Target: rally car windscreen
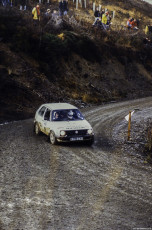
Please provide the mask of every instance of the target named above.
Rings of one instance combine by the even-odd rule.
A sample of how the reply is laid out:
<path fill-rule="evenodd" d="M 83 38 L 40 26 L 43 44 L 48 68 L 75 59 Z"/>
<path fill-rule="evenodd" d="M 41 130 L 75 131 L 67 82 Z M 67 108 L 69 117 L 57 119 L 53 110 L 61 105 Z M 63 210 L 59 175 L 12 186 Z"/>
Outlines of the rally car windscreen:
<path fill-rule="evenodd" d="M 77 120 L 84 120 L 84 118 L 80 111 L 77 109 L 70 109 L 66 110 L 53 110 L 52 113 L 52 121 L 62 121 Z"/>

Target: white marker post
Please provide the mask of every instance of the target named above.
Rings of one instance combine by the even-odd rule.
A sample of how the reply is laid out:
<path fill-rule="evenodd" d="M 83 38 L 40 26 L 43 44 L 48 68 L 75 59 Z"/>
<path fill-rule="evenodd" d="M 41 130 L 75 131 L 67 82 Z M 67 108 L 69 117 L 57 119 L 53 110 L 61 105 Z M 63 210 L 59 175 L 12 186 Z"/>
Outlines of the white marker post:
<path fill-rule="evenodd" d="M 101 11 L 102 6 L 103 5 L 99 4 L 99 11 Z"/>
<path fill-rule="evenodd" d="M 93 2 L 93 10 L 95 13 L 95 2 Z"/>
<path fill-rule="evenodd" d="M 128 122 L 128 142 L 130 139 L 131 125 L 131 117 L 135 111 L 134 109 L 132 112 L 130 110 L 129 113 L 125 118 Z"/>
<path fill-rule="evenodd" d="M 86 9 L 86 3 L 87 5 L 86 1 L 87 0 L 84 0 L 84 6 Z"/>
<path fill-rule="evenodd" d="M 76 0 L 76 9 L 78 9 L 78 0 Z"/>

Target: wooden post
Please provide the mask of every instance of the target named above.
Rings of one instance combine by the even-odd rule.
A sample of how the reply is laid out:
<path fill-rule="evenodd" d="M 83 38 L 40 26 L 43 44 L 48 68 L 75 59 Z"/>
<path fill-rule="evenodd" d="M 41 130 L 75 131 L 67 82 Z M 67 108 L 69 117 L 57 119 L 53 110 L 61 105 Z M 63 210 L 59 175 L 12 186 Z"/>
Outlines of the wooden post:
<path fill-rule="evenodd" d="M 149 127 L 148 132 L 148 143 L 149 151 L 151 151 L 152 147 L 152 128 L 150 129 Z"/>
<path fill-rule="evenodd" d="M 130 140 L 130 136 L 131 126 L 131 111 L 129 111 L 129 115 L 128 124 L 128 142 Z"/>

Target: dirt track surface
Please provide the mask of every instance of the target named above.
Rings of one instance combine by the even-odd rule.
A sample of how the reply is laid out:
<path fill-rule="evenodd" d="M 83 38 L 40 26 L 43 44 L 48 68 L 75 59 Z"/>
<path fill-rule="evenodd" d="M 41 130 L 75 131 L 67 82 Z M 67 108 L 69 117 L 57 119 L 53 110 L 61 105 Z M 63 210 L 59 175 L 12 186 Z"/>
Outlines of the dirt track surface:
<path fill-rule="evenodd" d="M 134 114 L 133 120 L 138 121 L 152 117 L 152 98 L 147 98 L 134 101 L 119 103 L 115 103 L 88 109 L 84 113 L 87 119 L 93 125 L 96 136 L 94 145 L 90 147 L 80 144 L 51 146 L 45 135 L 35 136 L 33 132 L 33 119 L 15 122 L 0 126 L 0 230 L 105 230 L 126 230 L 140 228 L 152 228 L 152 167 L 142 161 L 140 157 L 128 151 L 124 151 L 123 142 L 126 138 L 127 127 L 127 123 L 124 118 L 128 111 L 136 108 L 141 109 Z"/>

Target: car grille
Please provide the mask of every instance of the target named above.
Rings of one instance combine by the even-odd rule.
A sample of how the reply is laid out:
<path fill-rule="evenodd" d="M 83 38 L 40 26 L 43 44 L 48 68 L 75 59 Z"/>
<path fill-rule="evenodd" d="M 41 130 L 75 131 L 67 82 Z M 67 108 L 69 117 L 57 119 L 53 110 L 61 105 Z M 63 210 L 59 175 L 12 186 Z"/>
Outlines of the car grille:
<path fill-rule="evenodd" d="M 82 136 L 87 134 L 87 130 L 68 130 L 67 132 L 66 130 L 66 135 L 70 137 L 71 136 Z"/>

